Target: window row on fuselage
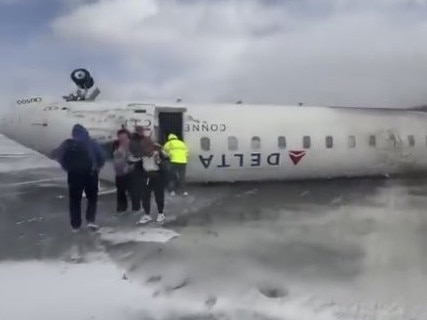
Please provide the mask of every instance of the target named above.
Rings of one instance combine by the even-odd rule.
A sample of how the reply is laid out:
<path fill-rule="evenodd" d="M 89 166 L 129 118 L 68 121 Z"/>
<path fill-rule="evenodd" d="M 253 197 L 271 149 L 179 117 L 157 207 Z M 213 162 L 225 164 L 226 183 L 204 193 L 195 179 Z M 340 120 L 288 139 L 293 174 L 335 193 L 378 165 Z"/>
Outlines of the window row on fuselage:
<path fill-rule="evenodd" d="M 356 136 L 350 134 L 347 138 L 347 147 L 351 149 L 356 148 L 359 144 L 363 143 L 363 144 L 373 148 L 377 146 L 377 137 L 374 135 L 369 135 L 366 141 L 366 137 L 363 142 L 357 142 Z M 398 141 L 392 134 L 389 138 L 389 141 L 394 144 L 395 148 L 399 146 L 403 143 L 407 146 L 411 147 L 415 147 L 416 140 L 414 135 L 410 135 L 406 136 L 406 141 Z M 234 136 L 231 136 L 227 138 L 228 149 L 231 151 L 237 151 L 239 148 L 239 142 L 238 138 Z M 202 137 L 200 140 L 200 146 L 201 150 L 206 151 L 210 151 L 211 147 L 211 143 L 210 138 L 206 137 Z M 312 146 L 311 136 L 302 136 L 301 147 L 304 149 L 310 149 Z M 251 149 L 261 149 L 261 139 L 258 135 L 251 138 Z M 280 149 L 287 149 L 287 140 L 285 136 L 278 136 L 277 139 L 277 147 Z M 324 142 L 324 146 L 326 149 L 330 149 L 334 148 L 334 140 L 333 136 L 325 136 Z M 424 145 L 427 146 L 427 135 L 425 138 Z"/>

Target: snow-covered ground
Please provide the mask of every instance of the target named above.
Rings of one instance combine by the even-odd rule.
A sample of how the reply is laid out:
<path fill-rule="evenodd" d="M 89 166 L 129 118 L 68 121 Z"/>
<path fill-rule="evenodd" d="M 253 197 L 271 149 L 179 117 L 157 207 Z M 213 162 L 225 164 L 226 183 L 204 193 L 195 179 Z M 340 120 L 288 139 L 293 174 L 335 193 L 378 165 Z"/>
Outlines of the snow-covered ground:
<path fill-rule="evenodd" d="M 64 174 L 55 163 L 6 139 L 0 139 L 0 265 L 0 319 L 11 320 L 41 319 L 46 320 L 170 320 L 174 319 L 189 320 L 262 320 L 427 320 L 425 297 L 427 262 L 427 214 L 427 182 L 423 180 L 401 181 L 382 180 L 313 182 L 286 184 L 208 187 L 191 190 L 189 198 L 166 200 L 166 215 L 177 218 L 166 225 L 136 228 L 137 215 L 114 217 L 114 194 L 109 191 L 100 196 L 99 221 L 103 228 L 99 236 L 74 238 L 69 231 Z"/>

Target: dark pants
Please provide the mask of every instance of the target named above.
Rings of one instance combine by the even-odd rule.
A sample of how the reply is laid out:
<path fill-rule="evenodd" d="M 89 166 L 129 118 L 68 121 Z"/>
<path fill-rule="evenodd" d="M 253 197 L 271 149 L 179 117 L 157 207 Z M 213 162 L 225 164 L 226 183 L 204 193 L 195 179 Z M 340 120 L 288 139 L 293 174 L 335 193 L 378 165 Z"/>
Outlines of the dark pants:
<path fill-rule="evenodd" d="M 127 174 L 122 176 L 116 176 L 115 178 L 115 182 L 117 191 L 116 192 L 116 211 L 119 212 L 123 212 L 127 210 L 128 208 L 128 194 L 130 194 L 130 173 Z"/>
<path fill-rule="evenodd" d="M 141 209 L 141 203 L 143 199 L 143 191 L 145 187 L 146 181 L 146 176 L 142 168 L 137 167 L 130 173 L 129 177 L 130 193 L 131 198 L 132 208 L 133 211 L 137 211 Z"/>
<path fill-rule="evenodd" d="M 146 181 L 145 187 L 143 191 L 143 206 L 145 214 L 150 214 L 151 210 L 151 195 L 153 191 L 154 195 L 158 210 L 158 213 L 163 213 L 164 209 L 165 195 L 165 180 L 163 175 L 159 173 L 155 173 L 149 175 Z"/>
<path fill-rule="evenodd" d="M 74 228 L 80 228 L 82 223 L 81 210 L 81 205 L 83 193 L 84 192 L 87 198 L 86 221 L 94 223 L 96 218 L 97 203 L 98 197 L 98 181 L 99 183 L 98 172 L 69 172 L 68 175 L 69 203 L 69 209 L 71 225 Z"/>
<path fill-rule="evenodd" d="M 186 169 L 186 164 L 182 164 L 172 163 L 170 165 L 170 180 L 169 187 L 170 191 L 180 192 L 181 194 L 184 190 L 185 192 L 186 185 L 185 181 Z"/>

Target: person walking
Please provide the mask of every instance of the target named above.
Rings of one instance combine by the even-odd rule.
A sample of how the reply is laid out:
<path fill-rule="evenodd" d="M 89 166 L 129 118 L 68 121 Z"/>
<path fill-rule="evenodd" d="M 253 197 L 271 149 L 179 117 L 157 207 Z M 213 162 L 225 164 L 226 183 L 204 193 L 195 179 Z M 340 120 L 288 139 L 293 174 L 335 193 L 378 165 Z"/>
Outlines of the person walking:
<path fill-rule="evenodd" d="M 142 164 L 142 158 L 146 151 L 145 151 L 150 144 L 150 132 L 148 129 L 141 126 L 136 126 L 135 131 L 132 135 L 129 147 L 129 156 L 128 161 L 132 166 L 132 170 L 130 176 L 130 191 L 131 195 L 132 209 L 134 213 L 140 213 L 142 205 L 143 199 L 143 192 L 147 181 L 146 172 L 144 172 Z"/>
<path fill-rule="evenodd" d="M 184 141 L 180 140 L 176 135 L 172 133 L 168 135 L 168 140 L 163 147 L 164 151 L 168 154 L 169 158 L 171 178 L 170 185 L 171 195 L 175 195 L 177 192 L 187 197 L 186 185 L 185 180 L 187 160 L 188 158 L 188 148 Z"/>
<path fill-rule="evenodd" d="M 133 167 L 128 161 L 130 153 L 129 151 L 130 141 L 130 133 L 125 129 L 121 129 L 117 131 L 117 140 L 113 144 L 113 163 L 115 175 L 116 195 L 116 212 L 119 214 L 126 212 L 128 208 L 128 194 L 130 194 L 130 179 L 132 172 Z"/>
<path fill-rule="evenodd" d="M 153 219 L 151 215 L 151 196 L 153 192 L 158 211 L 156 222 L 163 222 L 165 219 L 164 211 L 166 178 L 165 166 L 163 165 L 167 158 L 166 153 L 162 150 L 161 146 L 157 145 L 152 141 L 146 143 L 144 153 L 142 159 L 143 169 L 146 180 L 145 188 L 143 190 L 143 206 L 144 212 L 137 224 L 145 224 L 152 221 Z"/>
<path fill-rule="evenodd" d="M 100 145 L 90 137 L 86 128 L 79 124 L 75 124 L 72 129 L 72 138 L 65 140 L 58 148 L 55 153 L 55 157 L 62 167 L 67 173 L 67 177 L 69 196 L 69 210 L 71 227 L 75 233 L 80 229 L 82 224 L 81 207 L 82 196 L 84 191 L 87 198 L 86 219 L 87 227 L 92 230 L 98 230 L 96 219 L 98 196 L 99 172 L 105 164 L 106 157 Z"/>

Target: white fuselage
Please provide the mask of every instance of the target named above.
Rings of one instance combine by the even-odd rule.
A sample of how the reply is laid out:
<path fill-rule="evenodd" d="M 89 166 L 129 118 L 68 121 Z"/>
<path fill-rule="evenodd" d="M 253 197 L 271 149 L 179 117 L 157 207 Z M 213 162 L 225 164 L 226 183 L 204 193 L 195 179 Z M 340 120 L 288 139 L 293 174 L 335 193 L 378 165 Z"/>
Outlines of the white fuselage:
<path fill-rule="evenodd" d="M 1 130 L 7 137 L 48 156 L 65 139 L 69 137 L 73 124 L 80 123 L 87 127 L 92 137 L 105 144 L 115 138 L 116 131 L 123 125 L 130 127 L 135 123 L 150 126 L 158 136 L 161 125 L 159 113 L 182 113 L 183 137 L 190 151 L 186 178 L 190 182 L 220 182 L 266 180 L 288 180 L 387 175 L 427 171 L 427 113 L 421 111 L 374 109 L 296 106 L 242 105 L 229 104 L 225 105 L 156 104 L 97 102 L 59 102 L 53 103 L 39 102 L 16 106 L 1 119 Z M 106 164 L 102 176 L 110 181 L 113 177 L 110 164 Z"/>

